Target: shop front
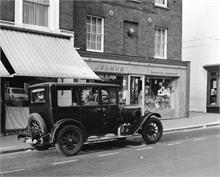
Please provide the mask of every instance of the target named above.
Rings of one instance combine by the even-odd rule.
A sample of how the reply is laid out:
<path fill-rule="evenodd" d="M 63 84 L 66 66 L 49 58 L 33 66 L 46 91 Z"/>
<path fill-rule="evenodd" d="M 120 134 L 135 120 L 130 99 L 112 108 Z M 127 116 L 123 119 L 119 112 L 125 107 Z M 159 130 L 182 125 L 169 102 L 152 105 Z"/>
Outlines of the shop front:
<path fill-rule="evenodd" d="M 66 79 L 73 81 L 80 79 L 84 79 L 99 80 L 99 78 L 88 66 L 83 60 L 73 46 L 70 35 L 46 33 L 47 32 L 32 31 L 9 26 L 1 26 L 0 33 L 0 39 L 1 54 L 0 67 L 1 101 L 1 134 L 5 134 L 5 132 L 13 130 L 22 129 L 26 127 L 29 112 L 28 105 L 28 86 L 34 84 L 44 82 L 51 82 Z"/>
<path fill-rule="evenodd" d="M 121 89 L 120 94 L 121 98 L 120 99 L 122 104 L 131 105 L 139 105 L 142 109 L 142 114 L 146 111 L 153 111 L 157 112 L 161 114 L 163 118 L 174 118 L 187 117 L 189 109 L 189 64 L 178 66 L 174 65 L 137 62 L 114 60 L 109 60 L 87 57 L 83 57 L 83 58 L 95 73 L 105 82 L 119 84 Z"/>

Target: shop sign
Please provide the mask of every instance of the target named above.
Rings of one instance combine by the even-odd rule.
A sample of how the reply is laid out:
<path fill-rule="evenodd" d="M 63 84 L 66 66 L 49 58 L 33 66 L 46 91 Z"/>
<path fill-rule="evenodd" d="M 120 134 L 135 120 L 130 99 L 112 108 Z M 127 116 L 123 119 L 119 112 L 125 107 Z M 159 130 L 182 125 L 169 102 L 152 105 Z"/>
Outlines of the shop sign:
<path fill-rule="evenodd" d="M 125 71 L 125 68 L 122 66 L 108 65 L 110 64 L 106 65 L 108 64 L 99 64 L 93 67 L 94 71 L 99 71 L 110 72 L 119 73 L 120 71 L 120 73 Z"/>

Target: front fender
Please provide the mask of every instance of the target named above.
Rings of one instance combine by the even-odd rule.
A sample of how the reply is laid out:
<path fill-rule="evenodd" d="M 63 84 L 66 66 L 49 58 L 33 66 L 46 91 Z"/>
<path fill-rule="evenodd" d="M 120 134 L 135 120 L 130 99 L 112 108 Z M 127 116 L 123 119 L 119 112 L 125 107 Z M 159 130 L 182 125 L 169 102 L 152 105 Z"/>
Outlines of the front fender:
<path fill-rule="evenodd" d="M 66 125 L 71 124 L 75 125 L 82 129 L 82 130 L 84 134 L 84 141 L 86 140 L 87 134 L 85 129 L 83 125 L 79 122 L 75 120 L 71 119 L 70 119 L 66 118 L 68 119 L 63 119 L 55 123 L 51 131 L 50 138 L 50 143 L 52 143 L 56 142 L 56 137 L 59 131 L 62 127 Z"/>
<path fill-rule="evenodd" d="M 139 119 L 134 126 L 130 129 L 129 134 L 133 134 L 138 132 L 141 128 L 144 123 L 152 116 L 157 116 L 155 117 L 161 118 L 161 115 L 158 113 L 151 112 L 147 112 L 144 116 L 140 117 Z"/>

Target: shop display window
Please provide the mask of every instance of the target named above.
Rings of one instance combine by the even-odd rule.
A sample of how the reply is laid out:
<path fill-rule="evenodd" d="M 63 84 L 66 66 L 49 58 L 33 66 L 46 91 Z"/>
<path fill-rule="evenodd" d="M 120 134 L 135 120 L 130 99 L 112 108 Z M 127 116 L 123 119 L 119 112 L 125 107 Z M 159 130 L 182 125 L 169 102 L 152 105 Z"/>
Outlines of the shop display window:
<path fill-rule="evenodd" d="M 171 99 L 172 93 L 171 79 L 157 79 L 149 78 L 145 80 L 145 106 L 147 110 L 151 110 L 159 108 L 160 109 L 167 109 L 171 108 L 171 101 L 174 101 Z"/>

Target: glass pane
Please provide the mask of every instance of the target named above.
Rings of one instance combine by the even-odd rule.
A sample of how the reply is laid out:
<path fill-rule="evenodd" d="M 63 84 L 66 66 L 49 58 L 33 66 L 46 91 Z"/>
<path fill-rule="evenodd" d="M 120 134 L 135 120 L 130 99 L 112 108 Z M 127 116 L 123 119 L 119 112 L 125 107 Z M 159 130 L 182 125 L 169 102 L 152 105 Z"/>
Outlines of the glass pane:
<path fill-rule="evenodd" d="M 31 99 L 32 103 L 39 103 L 47 101 L 45 99 L 45 89 L 43 88 L 38 88 L 40 89 L 35 89 L 31 91 Z"/>
<path fill-rule="evenodd" d="M 216 105 L 217 103 L 217 80 L 218 79 L 214 78 L 210 80 L 210 104 L 212 105 Z"/>
<path fill-rule="evenodd" d="M 23 6 L 23 21 L 24 23 L 29 24 L 41 26 L 48 26 L 48 8 L 49 6 L 44 4 L 34 3 L 35 2 L 24 1 Z"/>
<path fill-rule="evenodd" d="M 96 49 L 96 42 L 91 42 L 91 49 L 97 50 Z"/>
<path fill-rule="evenodd" d="M 117 102 L 117 94 L 115 89 L 104 89 L 100 92 L 102 93 L 101 101 L 103 105 L 108 104 L 116 104 Z"/>
<path fill-rule="evenodd" d="M 58 90 L 57 93 L 57 102 L 58 106 L 72 106 L 72 91 L 70 90 Z"/>
<path fill-rule="evenodd" d="M 82 90 L 81 95 L 82 105 L 87 106 L 95 106 L 99 104 L 98 90 L 97 90 L 93 88 L 86 88 Z"/>
<path fill-rule="evenodd" d="M 91 34 L 91 40 L 92 42 L 96 42 L 96 35 L 95 34 Z"/>

